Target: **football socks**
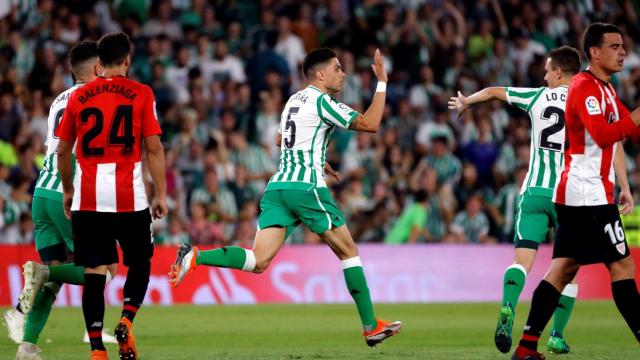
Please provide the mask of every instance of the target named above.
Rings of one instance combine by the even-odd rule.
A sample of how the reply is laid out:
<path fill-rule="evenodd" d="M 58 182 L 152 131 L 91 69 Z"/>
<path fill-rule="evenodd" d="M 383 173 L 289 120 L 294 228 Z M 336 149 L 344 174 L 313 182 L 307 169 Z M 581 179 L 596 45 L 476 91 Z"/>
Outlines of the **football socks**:
<path fill-rule="evenodd" d="M 89 337 L 92 350 L 105 350 L 102 340 L 102 331 L 105 308 L 104 293 L 106 275 L 86 273 L 85 278 L 84 290 L 82 297 L 82 304 L 86 327 Z"/>
<path fill-rule="evenodd" d="M 636 281 L 633 279 L 626 279 L 612 282 L 612 291 L 615 304 L 630 328 L 637 340 L 640 342 L 640 295 L 637 288 Z"/>
<path fill-rule="evenodd" d="M 371 301 L 369 289 L 367 283 L 361 262 L 359 257 L 355 257 L 341 261 L 346 284 L 348 290 L 354 300 L 359 313 L 364 330 L 369 331 L 373 330 L 376 326 L 376 320 L 374 316 L 373 306 Z"/>
<path fill-rule="evenodd" d="M 561 294 L 555 287 L 543 279 L 534 292 L 531 307 L 522 339 L 519 344 L 521 346 L 531 350 L 537 350 L 538 340 L 544 328 L 552 316 Z"/>
<path fill-rule="evenodd" d="M 53 304 L 60 289 L 60 284 L 52 282 L 46 282 L 41 288 L 36 296 L 32 310 L 29 313 L 26 320 L 23 341 L 28 343 L 37 344 L 39 336 L 41 333 L 48 319 Z"/>

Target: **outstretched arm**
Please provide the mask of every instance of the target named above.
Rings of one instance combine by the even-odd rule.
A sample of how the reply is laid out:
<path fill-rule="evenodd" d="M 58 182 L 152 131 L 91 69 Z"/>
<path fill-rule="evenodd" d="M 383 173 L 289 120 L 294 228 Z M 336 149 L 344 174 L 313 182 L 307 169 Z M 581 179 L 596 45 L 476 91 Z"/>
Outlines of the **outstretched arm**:
<path fill-rule="evenodd" d="M 482 103 L 496 99 L 505 102 L 507 102 L 506 88 L 502 87 L 489 87 L 475 93 L 468 97 L 465 97 L 462 93 L 458 91 L 458 96 L 451 97 L 448 103 L 450 110 L 457 110 L 459 116 L 460 115 L 470 108 L 472 105 Z"/>
<path fill-rule="evenodd" d="M 385 106 L 386 94 L 386 84 L 388 79 L 387 74 L 384 68 L 384 59 L 378 48 L 376 49 L 374 57 L 374 62 L 371 67 L 378 80 L 378 85 L 371 104 L 364 114 L 357 114 L 348 128 L 352 130 L 368 132 L 376 132 L 379 130 Z"/>

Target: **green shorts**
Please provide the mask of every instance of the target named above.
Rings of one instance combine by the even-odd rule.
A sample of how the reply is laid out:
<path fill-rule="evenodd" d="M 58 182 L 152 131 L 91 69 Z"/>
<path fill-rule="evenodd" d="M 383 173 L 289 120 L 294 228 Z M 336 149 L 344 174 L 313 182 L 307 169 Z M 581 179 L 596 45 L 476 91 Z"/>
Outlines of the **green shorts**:
<path fill-rule="evenodd" d="M 271 227 L 283 227 L 287 228 L 287 236 L 294 230 L 296 226 L 302 222 L 313 232 L 317 234 L 321 234 L 330 229 L 339 227 L 345 224 L 344 217 L 333 200 L 327 188 L 318 188 L 309 191 L 284 189 L 272 190 L 265 192 L 260 203 L 261 213 L 258 219 L 258 224 L 260 229 Z"/>
<path fill-rule="evenodd" d="M 34 233 L 36 248 L 39 252 L 43 249 L 53 246 L 61 244 L 65 245 L 72 253 L 74 248 L 72 235 L 71 222 L 64 214 L 63 205 L 61 202 L 40 196 L 34 196 L 32 204 L 32 216 L 35 228 Z"/>
<path fill-rule="evenodd" d="M 526 193 L 518 197 L 518 203 L 515 226 L 515 244 L 516 248 L 526 248 L 537 249 L 540 244 L 544 241 L 550 227 L 557 227 L 557 216 L 555 208 L 551 198 L 545 196 L 533 195 Z"/>

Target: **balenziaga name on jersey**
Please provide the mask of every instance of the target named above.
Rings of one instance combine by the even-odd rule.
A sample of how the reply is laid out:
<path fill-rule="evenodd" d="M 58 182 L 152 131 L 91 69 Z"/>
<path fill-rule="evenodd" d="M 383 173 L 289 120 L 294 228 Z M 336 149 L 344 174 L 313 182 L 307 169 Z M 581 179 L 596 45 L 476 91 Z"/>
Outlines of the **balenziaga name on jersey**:
<path fill-rule="evenodd" d="M 101 85 L 84 90 L 77 90 L 84 93 L 77 98 L 83 104 L 93 97 L 106 92 L 117 94 L 122 96 L 126 98 L 131 102 L 137 97 L 137 93 L 130 89 L 126 87 L 122 86 L 118 84 L 101 84 Z"/>

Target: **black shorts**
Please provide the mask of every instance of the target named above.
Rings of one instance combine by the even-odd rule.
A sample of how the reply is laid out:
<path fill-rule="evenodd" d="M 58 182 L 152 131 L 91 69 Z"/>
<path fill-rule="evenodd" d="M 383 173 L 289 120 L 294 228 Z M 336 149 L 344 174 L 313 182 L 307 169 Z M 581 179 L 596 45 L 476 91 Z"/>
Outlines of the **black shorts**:
<path fill-rule="evenodd" d="M 582 265 L 600 263 L 611 263 L 630 256 L 630 252 L 620 218 L 618 210 L 616 205 L 582 206 L 568 206 L 556 204 L 555 206 L 558 218 L 558 229 L 553 251 L 553 258 L 572 258 Z"/>
<path fill-rule="evenodd" d="M 116 241 L 120 244 L 123 254 L 123 261 L 126 266 L 150 260 L 153 254 L 153 240 L 151 228 L 151 215 L 148 208 L 143 211 L 115 213 L 84 211 L 74 211 L 71 218 L 74 241 L 74 260 L 76 265 L 91 267 L 118 263 L 118 255 Z"/>

